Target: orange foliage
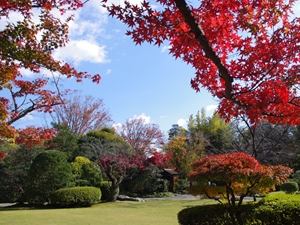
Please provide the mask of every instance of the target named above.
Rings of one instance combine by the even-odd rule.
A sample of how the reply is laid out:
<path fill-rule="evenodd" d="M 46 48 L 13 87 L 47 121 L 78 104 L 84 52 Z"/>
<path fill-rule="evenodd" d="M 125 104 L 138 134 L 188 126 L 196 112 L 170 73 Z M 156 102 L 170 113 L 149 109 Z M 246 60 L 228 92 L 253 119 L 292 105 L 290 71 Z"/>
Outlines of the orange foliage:
<path fill-rule="evenodd" d="M 201 194 L 205 194 L 211 197 L 221 196 L 220 195 L 217 190 L 221 185 L 225 190 L 224 197 L 233 205 L 235 205 L 235 196 L 240 195 L 240 200 L 239 205 L 241 204 L 244 197 L 250 195 L 257 193 L 266 193 L 274 189 L 276 185 L 280 184 L 287 180 L 293 171 L 293 170 L 288 167 L 279 165 L 277 166 L 268 166 L 262 165 L 254 158 L 244 153 L 236 152 L 237 153 L 232 153 L 216 155 L 212 155 L 195 162 L 192 166 L 192 171 L 189 175 L 189 180 L 193 182 L 194 185 L 190 188 L 190 192 L 196 195 Z M 213 185 L 207 185 L 215 182 L 220 186 Z"/>
<path fill-rule="evenodd" d="M 19 144 L 24 144 L 28 147 L 30 148 L 34 146 L 38 146 L 45 142 L 45 141 L 50 140 L 55 136 L 56 132 L 54 129 L 46 129 L 38 127 L 39 128 L 33 127 L 26 127 L 28 128 L 18 130 L 18 136 L 16 139 L 16 143 Z"/>

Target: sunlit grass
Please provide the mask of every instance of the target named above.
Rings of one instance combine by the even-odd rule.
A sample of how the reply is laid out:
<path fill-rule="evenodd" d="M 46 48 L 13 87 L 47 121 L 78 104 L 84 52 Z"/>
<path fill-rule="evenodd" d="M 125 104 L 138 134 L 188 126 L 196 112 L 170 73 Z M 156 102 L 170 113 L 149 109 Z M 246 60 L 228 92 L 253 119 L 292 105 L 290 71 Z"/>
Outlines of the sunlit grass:
<path fill-rule="evenodd" d="M 177 219 L 177 213 L 184 208 L 192 206 L 215 203 L 215 201 L 209 200 L 161 200 L 163 201 L 135 202 L 131 202 L 101 203 L 88 208 L 53 209 L 33 209 L 11 208 L 6 208 L 0 209 L 0 224 L 11 225 L 36 225 L 34 224 L 42 225 L 174 225 L 178 224 Z"/>

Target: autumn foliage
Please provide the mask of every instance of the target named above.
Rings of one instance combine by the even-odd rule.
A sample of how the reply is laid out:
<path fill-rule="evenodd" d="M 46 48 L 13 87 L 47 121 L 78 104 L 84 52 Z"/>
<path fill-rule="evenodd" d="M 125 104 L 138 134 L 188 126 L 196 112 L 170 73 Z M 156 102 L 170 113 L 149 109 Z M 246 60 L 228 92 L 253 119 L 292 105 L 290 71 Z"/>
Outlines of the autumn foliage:
<path fill-rule="evenodd" d="M 101 77 L 97 74 L 93 76 L 85 72 L 79 72 L 67 63 L 54 59 L 53 54 L 54 50 L 65 46 L 68 41 L 68 22 L 72 20 L 72 16 L 64 19 L 62 16 L 68 11 L 76 10 L 84 5 L 81 0 L 32 0 L 26 1 L 0 0 L 0 19 L 8 21 L 6 25 L 0 32 L 1 41 L 0 46 L 0 90 L 7 91 L 9 97 L 0 97 L 0 136 L 5 137 L 13 137 L 16 131 L 11 126 L 14 122 L 31 112 L 35 111 L 52 112 L 52 106 L 63 103 L 62 92 L 47 89 L 48 79 L 39 75 L 42 73 L 41 69 L 48 70 L 48 73 L 59 74 L 68 78 L 74 77 L 79 83 L 85 78 L 89 78 L 98 83 Z M 40 78 L 25 80 L 21 73 L 25 70 L 38 75 Z M 16 22 L 10 21 L 12 13 L 19 15 L 21 19 Z M 56 17 L 58 11 L 61 17 Z M 39 20 L 33 17 L 38 15 Z"/>
<path fill-rule="evenodd" d="M 227 199 L 229 204 L 235 207 L 236 205 L 236 200 L 238 200 L 238 206 L 240 206 L 245 196 L 252 195 L 256 193 L 266 193 L 274 189 L 276 185 L 280 184 L 287 180 L 293 171 L 293 170 L 288 167 L 279 165 L 277 166 L 268 166 L 262 165 L 254 158 L 244 153 L 237 152 L 235 153 L 213 155 L 206 157 L 196 162 L 192 165 L 192 171 L 189 175 L 189 179 L 193 184 L 190 189 L 190 192 L 195 195 L 204 194 L 212 198 L 218 197 Z M 239 195 L 239 199 L 235 198 Z"/>
<path fill-rule="evenodd" d="M 33 147 L 34 146 L 38 146 L 45 142 L 45 141 L 50 140 L 55 136 L 57 132 L 53 129 L 51 128 L 47 128 L 35 127 L 31 126 L 23 129 L 19 129 L 18 132 L 18 136 L 16 139 L 16 143 L 19 144 L 24 144 L 29 148 Z"/>
<path fill-rule="evenodd" d="M 119 127 L 117 127 L 117 131 L 118 135 L 128 142 L 133 149 L 139 154 L 145 156 L 150 156 L 163 146 L 164 142 L 163 134 L 158 125 L 156 124 L 149 123 L 143 118 L 137 117 L 139 118 L 135 118 L 129 119 L 123 124 Z"/>
<path fill-rule="evenodd" d="M 136 5 L 126 2 L 122 5 L 114 5 L 102 0 L 103 6 L 108 10 L 109 15 L 118 19 L 128 26 L 127 35 L 131 36 L 136 45 L 146 42 L 159 46 L 163 44 L 169 45 L 171 54 L 176 58 L 180 58 L 195 69 L 195 76 L 191 82 L 192 88 L 199 92 L 201 87 L 205 88 L 215 97 L 220 98 L 219 110 L 220 115 L 229 119 L 235 116 L 243 114 L 247 115 L 253 123 L 265 119 L 273 123 L 279 123 L 300 124 L 299 112 L 300 108 L 299 88 L 300 36 L 300 19 L 292 15 L 292 9 L 296 1 L 292 0 L 265 1 L 233 0 L 224 1 L 214 0 L 205 0 L 190 3 L 184 0 L 157 0 L 155 4 L 144 1 L 140 4 Z"/>

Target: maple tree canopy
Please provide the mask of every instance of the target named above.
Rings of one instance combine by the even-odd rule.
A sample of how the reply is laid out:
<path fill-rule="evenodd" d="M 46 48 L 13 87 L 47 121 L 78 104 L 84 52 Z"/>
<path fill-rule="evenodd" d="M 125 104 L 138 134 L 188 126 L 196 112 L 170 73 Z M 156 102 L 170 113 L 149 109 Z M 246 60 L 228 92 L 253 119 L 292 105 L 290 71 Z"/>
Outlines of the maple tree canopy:
<path fill-rule="evenodd" d="M 46 69 L 51 73 L 60 74 L 68 78 L 75 77 L 79 83 L 85 78 L 89 78 L 98 84 L 101 75 L 97 74 L 92 76 L 85 72 L 79 72 L 67 63 L 54 59 L 52 55 L 54 50 L 65 46 L 68 41 L 68 22 L 72 20 L 72 16 L 65 19 L 61 16 L 67 11 L 73 11 L 83 6 L 83 1 L 79 0 L 28 0 L 24 1 L 8 0 L 0 0 L 0 20 L 7 22 L 6 26 L 0 32 L 0 90 L 8 91 L 10 98 L 4 97 L 0 97 L 0 139 L 14 137 L 16 131 L 11 125 L 16 121 L 33 111 L 52 112 L 52 106 L 64 103 L 62 96 L 63 92 L 59 91 L 47 90 L 46 86 L 48 82 L 48 78 L 44 77 L 40 74 L 42 69 Z M 22 76 L 21 69 L 26 70 L 38 75 L 39 78 L 29 80 L 25 80 Z M 19 21 L 13 22 L 10 18 L 13 12 L 13 18 L 18 17 Z M 60 16 L 55 16 L 60 13 Z"/>
<path fill-rule="evenodd" d="M 228 119 L 241 114 L 247 115 L 253 123 L 263 119 L 267 119 L 273 123 L 279 123 L 300 124 L 299 73 L 300 32 L 299 19 L 294 17 L 292 10 L 296 0 L 285 1 L 281 0 L 228 0 L 224 1 L 216 0 L 200 0 L 198 6 L 189 4 L 184 0 L 157 0 L 156 4 L 145 1 L 136 6 L 128 2 L 122 5 L 107 4 L 107 0 L 102 0 L 102 4 L 108 11 L 110 15 L 117 18 L 128 26 L 127 35 L 131 36 L 135 43 L 149 42 L 159 46 L 167 41 L 170 46 L 170 53 L 176 58 L 180 58 L 194 68 L 196 74 L 190 83 L 193 89 L 200 92 L 200 87 L 204 87 L 215 97 L 221 99 L 218 110 L 220 115 Z"/>
<path fill-rule="evenodd" d="M 218 196 L 226 198 L 234 208 L 236 204 L 236 196 L 240 196 L 238 200 L 238 206 L 240 206 L 245 196 L 251 195 L 257 193 L 267 193 L 270 191 L 275 189 L 275 185 L 279 185 L 285 182 L 294 171 L 290 168 L 282 165 L 272 166 L 261 165 L 256 159 L 251 156 L 241 152 L 234 152 L 236 153 L 231 153 L 212 155 L 206 157 L 193 163 L 192 166 L 192 172 L 188 175 L 189 179 L 193 184 L 190 188 L 189 192 L 195 195 L 204 194 L 210 197 L 216 197 Z M 218 182 L 223 185 L 213 185 L 212 182 Z"/>

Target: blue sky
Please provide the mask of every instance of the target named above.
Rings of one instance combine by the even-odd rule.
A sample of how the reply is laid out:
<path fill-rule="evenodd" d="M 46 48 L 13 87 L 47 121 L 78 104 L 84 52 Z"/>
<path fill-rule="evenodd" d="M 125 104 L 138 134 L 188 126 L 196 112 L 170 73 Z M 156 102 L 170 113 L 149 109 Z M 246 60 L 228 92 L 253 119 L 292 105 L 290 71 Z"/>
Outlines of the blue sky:
<path fill-rule="evenodd" d="M 202 88 L 200 93 L 196 93 L 190 86 L 190 81 L 194 76 L 194 70 L 189 66 L 179 60 L 175 60 L 168 52 L 168 43 L 164 43 L 160 48 L 145 43 L 140 46 L 136 46 L 129 37 L 125 36 L 126 27 L 121 23 L 115 19 L 108 17 L 105 11 L 101 8 L 99 0 L 90 0 L 83 8 L 75 12 L 75 19 L 70 25 L 70 42 L 65 48 L 57 50 L 54 54 L 55 58 L 60 59 L 73 64 L 80 71 L 86 71 L 91 74 L 95 74 L 99 73 L 102 77 L 100 84 L 95 84 L 90 81 L 86 80 L 82 83 L 77 83 L 71 79 L 67 79 L 62 82 L 65 88 L 72 89 L 81 90 L 83 95 L 91 95 L 97 98 L 102 98 L 107 108 L 108 108 L 115 123 L 124 123 L 126 120 L 135 116 L 144 116 L 152 123 L 158 124 L 163 132 L 166 134 L 173 124 L 179 123 L 181 125 L 185 126 L 184 122 L 188 119 L 191 114 L 195 114 L 203 108 L 207 109 L 207 114 L 211 115 L 219 102 Z M 52 120 L 47 119 L 41 114 L 34 113 L 14 125 L 18 126 L 35 125 L 45 125 Z M 33 75 L 24 71 L 25 75 L 32 77 Z"/>

